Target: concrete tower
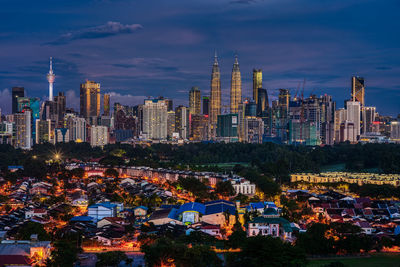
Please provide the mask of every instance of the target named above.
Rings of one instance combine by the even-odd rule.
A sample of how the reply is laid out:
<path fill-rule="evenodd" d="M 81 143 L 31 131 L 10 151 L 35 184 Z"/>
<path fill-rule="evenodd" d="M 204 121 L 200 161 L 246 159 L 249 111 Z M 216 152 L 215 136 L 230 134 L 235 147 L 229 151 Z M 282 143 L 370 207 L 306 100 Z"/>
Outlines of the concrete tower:
<path fill-rule="evenodd" d="M 50 66 L 49 73 L 47 75 L 47 79 L 49 83 L 49 101 L 53 101 L 53 85 L 55 78 L 55 74 L 53 73 L 52 64 L 52 57 L 50 57 Z"/>
<path fill-rule="evenodd" d="M 216 133 L 216 128 L 218 115 L 222 114 L 221 113 L 221 88 L 220 71 L 218 62 L 217 53 L 215 53 L 213 68 L 212 67 L 211 84 L 210 103 L 209 112 L 210 120 L 212 135 L 214 137 Z"/>
<path fill-rule="evenodd" d="M 238 111 L 239 103 L 241 103 L 242 99 L 242 92 L 241 75 L 239 67 L 238 58 L 236 54 L 235 57 L 235 61 L 233 66 L 231 80 L 230 101 L 230 112 L 233 113 L 237 113 Z"/>

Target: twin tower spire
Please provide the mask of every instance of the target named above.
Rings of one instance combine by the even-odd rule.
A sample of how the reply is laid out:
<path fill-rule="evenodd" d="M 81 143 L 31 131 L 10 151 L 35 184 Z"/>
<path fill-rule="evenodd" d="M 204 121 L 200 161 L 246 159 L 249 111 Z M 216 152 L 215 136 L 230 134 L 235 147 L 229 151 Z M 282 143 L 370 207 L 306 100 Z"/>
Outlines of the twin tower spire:
<path fill-rule="evenodd" d="M 211 125 L 216 125 L 218 116 L 221 114 L 221 86 L 220 71 L 218 61 L 217 53 L 215 52 L 213 68 L 212 67 L 211 82 L 210 105 L 210 119 Z M 242 101 L 242 90 L 241 75 L 237 55 L 235 55 L 235 60 L 233 66 L 231 78 L 230 97 L 230 113 L 238 113 L 239 105 Z"/>

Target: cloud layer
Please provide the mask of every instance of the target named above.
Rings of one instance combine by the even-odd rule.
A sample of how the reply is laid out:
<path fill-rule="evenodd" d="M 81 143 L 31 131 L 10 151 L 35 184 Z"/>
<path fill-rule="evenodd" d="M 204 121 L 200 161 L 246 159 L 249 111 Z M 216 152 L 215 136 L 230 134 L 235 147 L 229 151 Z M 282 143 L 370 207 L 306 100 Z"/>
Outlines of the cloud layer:
<path fill-rule="evenodd" d="M 124 34 L 132 33 L 138 30 L 143 28 L 143 26 L 139 24 L 124 25 L 119 22 L 110 21 L 105 24 L 94 27 L 85 28 L 77 31 L 71 32 L 61 35 L 61 37 L 54 41 L 46 43 L 52 45 L 57 45 L 66 44 L 70 42 L 75 40 L 86 39 L 95 39 Z"/>

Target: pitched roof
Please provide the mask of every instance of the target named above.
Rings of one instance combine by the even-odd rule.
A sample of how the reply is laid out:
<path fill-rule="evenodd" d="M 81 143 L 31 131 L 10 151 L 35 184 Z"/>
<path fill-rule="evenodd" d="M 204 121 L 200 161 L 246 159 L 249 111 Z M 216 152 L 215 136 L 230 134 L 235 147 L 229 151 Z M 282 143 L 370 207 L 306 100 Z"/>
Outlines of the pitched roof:
<path fill-rule="evenodd" d="M 257 217 L 250 221 L 249 220 L 249 224 L 252 223 L 256 223 L 275 224 L 279 224 L 283 226 L 286 233 L 287 232 L 292 232 L 293 230 L 291 226 L 290 227 L 290 222 L 285 219 L 281 217 L 273 218 L 275 217 L 270 218 L 264 217 Z"/>
<path fill-rule="evenodd" d="M 204 204 L 196 202 L 191 202 L 181 205 L 181 206 L 178 211 L 179 215 L 180 214 L 184 212 L 194 211 L 203 214 L 205 214 L 206 208 Z"/>

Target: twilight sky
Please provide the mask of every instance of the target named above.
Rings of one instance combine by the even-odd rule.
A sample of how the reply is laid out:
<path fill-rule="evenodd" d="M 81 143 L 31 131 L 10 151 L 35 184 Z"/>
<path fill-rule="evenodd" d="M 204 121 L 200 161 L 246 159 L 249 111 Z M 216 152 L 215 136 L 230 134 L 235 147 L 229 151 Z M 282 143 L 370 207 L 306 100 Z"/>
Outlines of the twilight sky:
<path fill-rule="evenodd" d="M 214 50 L 218 52 L 222 76 L 223 102 L 228 104 L 231 71 L 235 52 L 239 57 L 243 86 L 243 96 L 251 96 L 253 67 L 263 69 L 263 84 L 272 100 L 277 96 L 277 88 L 290 88 L 294 94 L 299 83 L 306 79 L 305 95 L 331 93 L 339 108 L 343 106 L 343 101 L 350 97 L 350 77 L 355 74 L 366 78 L 366 105 L 377 106 L 378 113 L 393 115 L 400 113 L 400 21 L 398 17 L 400 1 L 395 0 L 85 0 L 2 0 L 0 10 L 0 107 L 4 113 L 10 112 L 10 89 L 14 86 L 25 86 L 28 96 L 47 97 L 48 85 L 46 78 L 49 57 L 54 56 L 55 92 L 63 91 L 67 92 L 67 105 L 77 109 L 79 105 L 79 84 L 87 78 L 101 83 L 101 90 L 112 94 L 111 100 L 131 105 L 140 104 L 148 96 L 162 96 L 174 98 L 175 104 L 187 104 L 188 92 L 191 86 L 199 86 L 203 95 L 208 94 Z"/>

